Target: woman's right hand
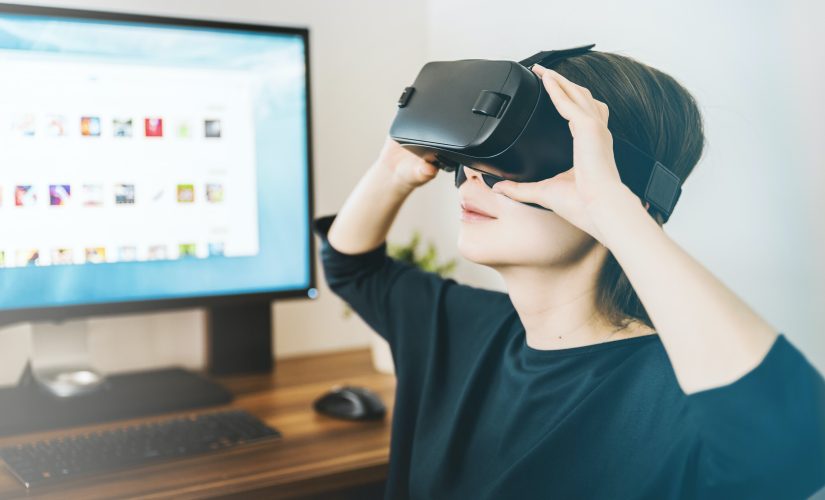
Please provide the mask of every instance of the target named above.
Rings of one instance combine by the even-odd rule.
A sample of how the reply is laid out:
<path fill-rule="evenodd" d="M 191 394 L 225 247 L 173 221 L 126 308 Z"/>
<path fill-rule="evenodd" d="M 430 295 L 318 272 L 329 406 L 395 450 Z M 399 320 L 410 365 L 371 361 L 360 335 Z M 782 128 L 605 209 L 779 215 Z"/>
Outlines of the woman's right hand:
<path fill-rule="evenodd" d="M 376 162 L 380 168 L 387 169 L 391 176 L 393 183 L 403 192 L 407 193 L 428 182 L 436 176 L 439 168 L 406 149 L 388 135 Z"/>
<path fill-rule="evenodd" d="M 439 168 L 402 147 L 388 135 L 378 157 L 360 180 L 339 211 L 327 234 L 328 240 L 332 247 L 341 252 L 349 254 L 358 254 L 375 248 L 386 239 L 388 231 L 400 208 L 413 190 L 434 178 Z"/>

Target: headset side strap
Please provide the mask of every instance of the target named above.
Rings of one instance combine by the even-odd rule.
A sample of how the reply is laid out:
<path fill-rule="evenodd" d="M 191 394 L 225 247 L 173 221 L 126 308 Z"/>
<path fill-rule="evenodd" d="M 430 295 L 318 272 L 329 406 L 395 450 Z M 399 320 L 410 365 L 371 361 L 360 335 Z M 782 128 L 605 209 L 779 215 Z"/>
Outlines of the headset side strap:
<path fill-rule="evenodd" d="M 621 180 L 638 196 L 651 204 L 650 212 L 656 211 L 662 215 L 664 221 L 666 222 L 670 216 L 681 193 L 681 179 L 664 165 L 628 141 L 614 135 L 613 139 L 614 149 L 614 156 L 619 169 Z"/>

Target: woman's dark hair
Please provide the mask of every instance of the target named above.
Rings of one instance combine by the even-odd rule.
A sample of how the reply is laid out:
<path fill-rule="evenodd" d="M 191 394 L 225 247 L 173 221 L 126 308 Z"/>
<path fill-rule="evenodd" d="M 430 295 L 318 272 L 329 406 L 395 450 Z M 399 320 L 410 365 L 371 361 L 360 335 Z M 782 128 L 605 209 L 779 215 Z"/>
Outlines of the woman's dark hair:
<path fill-rule="evenodd" d="M 551 67 L 571 81 L 589 89 L 593 98 L 606 103 L 609 109 L 608 127 L 614 137 L 626 139 L 664 164 L 684 181 L 701 158 L 705 142 L 702 118 L 696 102 L 690 93 L 671 76 L 626 56 L 605 52 L 596 51 L 563 60 Z M 624 326 L 635 318 L 653 329 L 651 320 L 624 272 L 612 253 L 609 251 L 598 277 L 597 308 L 602 315 L 615 326 Z M 656 217 L 657 224 L 662 225 L 661 217 Z"/>

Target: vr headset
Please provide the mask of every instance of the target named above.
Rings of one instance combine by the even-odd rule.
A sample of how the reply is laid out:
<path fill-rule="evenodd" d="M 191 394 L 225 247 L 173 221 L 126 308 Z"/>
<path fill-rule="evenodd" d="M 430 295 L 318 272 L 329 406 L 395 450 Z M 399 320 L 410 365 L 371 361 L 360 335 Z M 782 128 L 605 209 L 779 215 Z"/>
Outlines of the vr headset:
<path fill-rule="evenodd" d="M 390 129 L 390 136 L 401 145 L 425 160 L 448 172 L 455 171 L 455 184 L 458 188 L 466 178 L 462 165 L 480 172 L 485 183 L 490 186 L 501 180 L 532 182 L 549 178 L 573 167 L 573 140 L 567 120 L 558 113 L 540 79 L 530 68 L 537 63 L 549 68 L 558 61 L 588 52 L 595 44 L 572 48 L 540 52 L 520 62 L 476 59 L 430 62 L 424 65 L 412 85 L 405 88 L 398 101 L 398 110 Z M 627 141 L 613 135 L 614 155 L 622 182 L 644 201 L 650 203 L 649 214 L 658 213 L 667 221 L 681 193 L 681 179 L 656 159 Z M 537 204 L 525 203 L 538 208 L 547 209 Z"/>

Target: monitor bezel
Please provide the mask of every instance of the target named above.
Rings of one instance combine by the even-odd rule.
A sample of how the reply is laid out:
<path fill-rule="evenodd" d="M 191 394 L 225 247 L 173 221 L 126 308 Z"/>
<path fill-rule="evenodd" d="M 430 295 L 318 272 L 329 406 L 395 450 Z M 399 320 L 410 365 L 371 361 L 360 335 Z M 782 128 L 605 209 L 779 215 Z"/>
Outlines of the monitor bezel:
<path fill-rule="evenodd" d="M 280 299 L 297 298 L 317 298 L 317 272 L 315 260 L 315 243 L 311 226 L 314 216 L 313 177 L 312 103 L 309 28 L 299 26 L 273 25 L 195 18 L 151 15 L 119 11 L 92 10 L 17 4 L 0 4 L 0 14 L 15 14 L 109 21 L 120 21 L 173 26 L 209 28 L 264 33 L 299 35 L 304 44 L 307 156 L 307 206 L 308 222 L 307 232 L 309 255 L 309 283 L 307 287 L 262 292 L 214 294 L 185 297 L 66 305 L 0 310 L 0 325 L 24 322 L 56 322 L 87 317 L 109 316 L 158 311 L 250 303 L 265 303 Z"/>

